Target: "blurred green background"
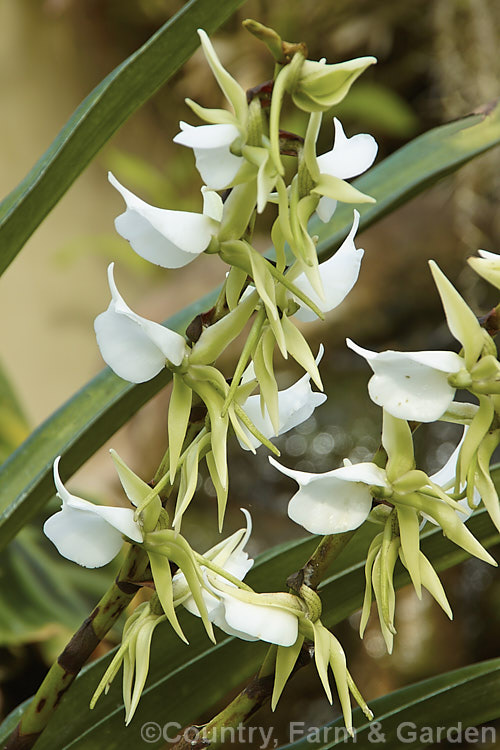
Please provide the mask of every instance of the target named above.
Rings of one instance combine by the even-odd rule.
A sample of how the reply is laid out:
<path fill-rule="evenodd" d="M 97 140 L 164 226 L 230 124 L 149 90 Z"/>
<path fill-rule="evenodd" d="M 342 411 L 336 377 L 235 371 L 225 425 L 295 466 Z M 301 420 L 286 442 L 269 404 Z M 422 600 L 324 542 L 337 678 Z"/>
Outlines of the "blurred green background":
<path fill-rule="evenodd" d="M 222 281 L 226 267 L 210 256 L 174 273 L 158 269 L 139 259 L 113 230 L 113 219 L 122 209 L 122 200 L 106 181 L 107 169 L 142 198 L 161 207 L 200 210 L 200 181 L 190 152 L 171 143 L 180 118 L 198 124 L 183 100 L 186 95 L 206 106 L 221 106 L 223 101 L 199 50 L 186 66 L 121 129 L 50 214 L 0 281 L 0 313 L 3 319 L 0 362 L 6 377 L 0 388 L 0 459 L 4 459 L 23 437 L 102 367 L 93 332 L 93 318 L 109 304 L 105 270 L 111 259 L 117 262 L 117 284 L 131 307 L 144 316 L 161 321 Z M 324 324 L 308 328 L 315 347 L 322 340 L 327 351 L 321 369 L 329 400 L 310 420 L 278 441 L 284 463 L 305 470 L 324 471 L 336 467 L 342 459 L 368 460 L 378 445 L 381 416 L 366 395 L 367 367 L 343 347 L 346 335 L 371 348 L 448 348 L 451 344 L 425 262 L 432 256 L 455 282 L 479 314 L 496 302 L 490 291 L 463 263 L 478 247 L 500 251 L 499 153 L 496 149 L 445 180 L 362 235 L 358 242 L 366 251 L 359 282 L 344 304 Z M 374 55 L 379 59 L 336 110 L 348 134 L 371 132 L 380 144 L 379 160 L 422 132 L 487 105 L 500 95 L 500 4 L 492 0 L 377 0 L 275 0 L 271 3 L 249 0 L 214 39 L 223 62 L 245 88 L 269 79 L 273 65 L 265 49 L 241 28 L 241 20 L 249 16 L 276 28 L 285 40 L 307 42 L 310 57 L 338 61 L 361 55 Z M 5 195 L 28 171 L 84 96 L 184 4 L 157 0 L 0 0 L 0 81 L 2 96 L 0 190 Z M 368 699 L 420 678 L 498 654 L 500 618 L 500 583 L 495 572 L 472 560 L 442 576 L 456 617 L 453 624 L 426 598 L 420 603 L 408 588 L 399 595 L 397 613 L 398 636 L 393 658 L 386 657 L 377 624 L 372 622 L 362 643 L 358 640 L 356 615 L 336 631 L 347 653 L 352 673 Z M 60 572 L 61 611 L 29 611 L 17 623 L 11 610 L 0 613 L 0 674 L 5 686 L 0 696 L 0 711 L 5 713 L 34 690 L 50 658 L 113 575 L 109 570 L 88 573 L 56 558 L 51 562 Z M 231 501 L 226 523 L 227 533 L 241 524 L 239 506 L 249 507 L 255 519 L 254 555 L 276 542 L 302 534 L 286 517 L 286 505 L 294 486 L 270 468 L 263 448 L 256 458 L 231 445 Z M 165 447 L 165 412 L 168 394 L 160 394 L 109 442 L 146 480 L 152 475 Z M 124 502 L 105 447 L 80 470 L 69 486 L 87 497 Z M 209 479 L 202 475 L 198 497 L 186 519 L 185 533 L 201 550 L 214 541 L 215 502 Z M 293 681 L 294 712 L 314 724 L 333 717 L 313 670 L 305 670 Z M 416 438 L 422 466 L 432 472 L 443 465 L 461 433 L 449 425 L 423 427 Z M 42 556 L 51 554 L 35 529 L 27 529 L 32 553 L 25 572 L 29 576 Z M 319 152 L 331 148 L 332 124 L 328 115 L 321 132 Z M 255 243 L 265 250 L 272 209 L 263 218 Z M 300 373 L 284 362 L 279 381 L 286 388 Z M 1 583 L 7 592 L 13 555 L 2 563 Z M 290 115 L 288 130 L 301 129 L 302 119 Z M 277 719 L 289 720 L 289 707 L 280 706 Z M 73 600 L 81 580 L 85 594 Z"/>

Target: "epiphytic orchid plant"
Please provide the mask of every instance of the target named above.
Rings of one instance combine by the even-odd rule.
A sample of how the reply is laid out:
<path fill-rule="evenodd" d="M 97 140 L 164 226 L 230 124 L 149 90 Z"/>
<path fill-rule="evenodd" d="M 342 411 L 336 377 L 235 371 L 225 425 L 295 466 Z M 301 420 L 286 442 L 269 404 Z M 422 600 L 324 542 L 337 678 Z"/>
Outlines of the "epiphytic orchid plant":
<path fill-rule="evenodd" d="M 127 208 L 114 221 L 118 232 L 142 258 L 164 268 L 178 269 L 205 253 L 230 267 L 215 305 L 189 336 L 136 314 L 124 301 L 115 282 L 113 262 L 107 270 L 112 302 L 95 320 L 96 340 L 105 363 L 128 383 L 147 383 L 167 369 L 173 381 L 167 418 L 168 447 L 152 484 L 137 476 L 114 451 L 110 452 L 130 507 L 99 506 L 72 494 L 59 477 L 59 456 L 53 463 L 55 489 L 63 507 L 45 521 L 44 531 L 64 558 L 90 569 L 108 564 L 126 542 L 129 551 L 121 572 L 92 619 L 90 644 L 100 640 L 138 588 L 150 593 L 126 619 L 120 646 L 94 689 L 91 709 L 122 669 L 125 724 L 132 722 L 148 680 L 152 641 L 161 638 L 165 622 L 186 645 L 186 612 L 200 620 L 207 640 L 217 644 L 226 634 L 245 641 L 264 641 L 270 648 L 256 681 L 270 681 L 271 691 L 242 694 L 206 726 L 206 742 L 220 725 L 239 724 L 269 697 L 274 710 L 292 673 L 313 659 L 328 700 L 338 702 L 348 734 L 355 735 L 350 695 L 370 721 L 374 716 L 350 675 L 344 650 L 328 627 L 318 586 L 328 566 L 362 525 L 374 528 L 365 563 L 366 585 L 359 632 L 364 635 L 374 594 L 382 633 L 389 653 L 394 645 L 396 601 L 394 573 L 398 559 L 407 571 L 418 597 L 424 586 L 451 618 L 451 608 L 432 561 L 421 550 L 426 521 L 461 550 L 493 566 L 497 563 L 466 524 L 471 513 L 482 505 L 500 532 L 499 498 L 490 473 L 490 457 L 500 441 L 500 369 L 492 336 L 434 262 L 430 265 L 451 334 L 459 342 L 460 351 L 373 352 L 347 339 L 347 345 L 367 361 L 373 372 L 368 388 L 371 399 L 382 408 L 382 446 L 371 461 L 349 462 L 318 475 L 281 464 L 274 438 L 302 424 L 326 401 L 320 372 L 323 344 L 315 356 L 308 342 L 309 325 L 340 305 L 357 281 L 364 251 L 356 247 L 361 204 L 374 204 L 374 199 L 347 182 L 372 167 L 378 148 L 371 134 L 347 135 L 335 116 L 333 148 L 320 155 L 315 150 L 324 113 L 331 127 L 331 109 L 347 96 L 356 79 L 376 61 L 372 56 L 333 64 L 308 60 L 304 44 L 287 44 L 273 31 L 249 21 L 246 28 L 265 41 L 275 58 L 274 79 L 246 93 L 221 63 L 205 31 L 198 30 L 203 52 L 230 109 L 207 109 L 187 100 L 202 125 L 182 122 L 174 141 L 191 150 L 202 181 L 203 211 L 199 213 L 149 206 L 109 173 L 109 181 L 123 197 Z M 251 532 L 250 514 L 244 510 L 247 525 L 203 553 L 196 551 L 183 533 L 183 518 L 196 499 L 199 467 L 204 460 L 218 497 L 215 524 L 221 533 L 227 504 L 231 501 L 227 443 L 231 431 L 244 451 L 268 450 L 272 466 L 299 484 L 288 505 L 289 519 L 322 539 L 308 563 L 279 590 L 257 591 L 243 580 L 254 564 L 245 549 Z M 40 734 L 70 680 L 69 648 L 54 666 L 6 747 L 27 749 Z M 416 465 L 413 441 L 414 424 L 440 420 L 464 424 L 464 436 L 452 457 L 440 471 L 430 476 Z M 352 225 L 336 253 L 320 263 L 311 219 L 330 222 L 338 202 L 351 204 Z M 254 227 L 268 203 L 277 208 L 271 235 L 276 253 L 275 261 L 260 253 L 253 243 Z M 288 388 L 279 388 L 274 369 L 275 352 L 298 363 L 304 374 Z M 308 116 L 305 133 L 290 133 L 281 126 L 284 99 Z M 470 265 L 498 288 L 499 257 L 483 251 Z M 218 359 L 244 333 L 244 340 L 231 379 L 222 374 Z M 474 401 L 455 401 L 457 388 L 467 391 Z M 294 168 L 283 168 L 283 154 L 295 156 Z M 328 667 L 334 676 L 336 697 L 329 683 Z"/>

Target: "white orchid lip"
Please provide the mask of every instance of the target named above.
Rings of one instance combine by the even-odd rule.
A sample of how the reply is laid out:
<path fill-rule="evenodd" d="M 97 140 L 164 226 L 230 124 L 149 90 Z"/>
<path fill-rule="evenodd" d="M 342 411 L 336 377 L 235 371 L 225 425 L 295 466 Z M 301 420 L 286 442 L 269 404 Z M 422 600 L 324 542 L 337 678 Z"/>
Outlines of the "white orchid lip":
<path fill-rule="evenodd" d="M 316 408 L 325 402 L 327 398 L 326 394 L 312 390 L 310 383 L 311 377 L 307 372 L 301 378 L 288 388 L 278 392 L 279 428 L 278 435 L 282 435 L 307 420 L 313 413 Z M 261 433 L 268 439 L 276 435 L 267 408 L 263 417 L 262 413 L 259 395 L 253 395 L 248 397 L 242 406 L 243 410 Z M 253 448 L 258 448 L 261 444 L 256 437 L 249 432 L 243 424 L 241 426 Z M 319 363 L 324 353 L 324 348 L 321 344 L 316 362 Z M 238 437 L 239 445 L 245 450 L 251 449 Z M 246 376 L 248 378 L 251 372 L 248 372 Z"/>
<path fill-rule="evenodd" d="M 317 157 L 320 173 L 346 180 L 357 176 L 369 169 L 375 160 L 378 150 L 378 145 L 373 136 L 366 134 L 357 134 L 348 139 L 338 118 L 333 118 L 335 132 L 334 144 L 331 150 Z M 325 223 L 331 220 L 336 207 L 336 201 L 326 196 L 321 196 L 316 212 L 319 218 Z"/>
<path fill-rule="evenodd" d="M 368 384 L 369 393 L 372 400 L 392 415 L 398 418 L 423 422 L 431 422 L 441 417 L 453 400 L 456 389 L 448 383 L 449 375 L 454 374 L 464 369 L 464 360 L 457 353 L 445 351 L 401 352 L 390 350 L 378 353 L 363 348 L 346 338 L 347 346 L 366 359 L 374 373 Z"/>
<path fill-rule="evenodd" d="M 174 142 L 193 149 L 195 157 L 196 166 L 202 178 L 207 186 L 215 190 L 226 188 L 232 183 L 245 161 L 244 157 L 233 154 L 230 150 L 231 146 L 240 136 L 240 130 L 234 125 L 229 123 L 196 126 L 180 121 L 181 132 L 174 137 Z"/>
<path fill-rule="evenodd" d="M 290 469 L 277 462 L 273 457 L 269 457 L 269 461 L 275 468 L 296 481 L 299 485 L 299 491 L 291 498 L 288 508 L 288 514 L 291 519 L 313 534 L 329 534 L 340 533 L 357 528 L 365 521 L 371 511 L 372 503 L 371 486 L 389 488 L 385 472 L 373 463 L 367 462 L 346 466 L 321 474 L 305 472 Z"/>
<path fill-rule="evenodd" d="M 141 527 L 134 519 L 133 509 L 97 505 L 71 494 L 64 486 L 59 475 L 60 456 L 54 460 L 53 472 L 57 493 L 62 502 L 62 509 L 47 519 L 44 525 L 44 532 L 57 548 L 62 556 L 85 567 L 93 568 L 105 566 L 119 553 L 123 543 L 123 535 L 135 542 L 141 543 L 143 539 Z"/>
<path fill-rule="evenodd" d="M 144 382 L 153 378 L 166 366 L 167 359 L 173 366 L 180 366 L 187 351 L 186 341 L 183 336 L 159 324 L 139 316 L 128 307 L 118 291 L 113 276 L 113 262 L 108 266 L 108 279 L 112 297 L 109 308 L 97 317 L 94 324 L 97 340 L 103 359 L 117 375 L 130 382 L 137 383 Z"/>
<path fill-rule="evenodd" d="M 218 592 L 221 598 L 218 608 L 214 611 L 213 620 L 214 624 L 228 634 L 250 641 L 261 640 L 286 647 L 292 646 L 296 642 L 298 635 L 298 617 L 293 613 L 266 603 L 258 604 L 261 594 L 255 594 L 252 602 L 242 601 L 225 592 Z"/>
<path fill-rule="evenodd" d="M 340 305 L 357 281 L 359 274 L 364 251 L 355 247 L 354 239 L 359 226 L 360 213 L 355 209 L 353 223 L 348 235 L 336 253 L 330 258 L 319 265 L 318 269 L 324 292 L 324 299 L 321 299 L 315 291 L 304 273 L 294 280 L 294 285 L 312 300 L 323 313 L 329 312 Z M 295 315 L 300 321 L 309 322 L 317 319 L 316 314 L 299 300 L 295 300 L 300 306 Z"/>
<path fill-rule="evenodd" d="M 128 240 L 136 253 L 150 262 L 166 268 L 179 268 L 188 264 L 198 255 L 205 251 L 217 231 L 222 214 L 222 203 L 219 195 L 211 199 L 212 212 L 206 210 L 206 200 L 203 214 L 185 211 L 179 211 L 157 208 L 146 203 L 120 184 L 110 171 L 108 177 L 109 181 L 120 193 L 124 199 L 127 207 L 125 212 L 116 218 L 115 223 L 116 230 L 124 239 Z M 220 204 L 219 210 L 214 211 L 214 202 L 217 198 Z"/>

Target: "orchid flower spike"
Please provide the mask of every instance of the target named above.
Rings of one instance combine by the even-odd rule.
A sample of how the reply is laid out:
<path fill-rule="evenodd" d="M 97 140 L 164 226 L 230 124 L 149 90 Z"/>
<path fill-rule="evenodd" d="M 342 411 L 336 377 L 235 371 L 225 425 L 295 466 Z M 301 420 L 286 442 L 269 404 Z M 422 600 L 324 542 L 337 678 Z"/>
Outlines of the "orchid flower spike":
<path fill-rule="evenodd" d="M 124 239 L 128 240 L 136 253 L 150 262 L 166 268 L 179 268 L 185 266 L 207 249 L 213 237 L 217 234 L 222 216 L 223 204 L 219 195 L 203 186 L 202 190 L 204 206 L 202 214 L 186 211 L 179 211 L 157 208 L 146 203 L 120 184 L 110 171 L 108 177 L 109 181 L 120 193 L 125 201 L 127 208 L 115 221 L 116 230 Z"/>
<path fill-rule="evenodd" d="M 346 459 L 344 466 L 329 472 L 318 474 L 293 470 L 283 466 L 270 456 L 269 461 L 275 468 L 296 481 L 300 488 L 290 501 L 288 508 L 288 514 L 291 519 L 313 534 L 329 534 L 342 533 L 359 527 L 367 519 L 372 507 L 372 486 L 390 489 L 384 470 L 369 461 L 352 465 Z"/>
<path fill-rule="evenodd" d="M 347 138 L 341 123 L 338 118 L 334 118 L 335 137 L 333 146 L 331 150 L 317 157 L 317 162 L 320 173 L 318 182 L 313 192 L 322 194 L 316 212 L 319 218 L 324 222 L 330 221 L 336 208 L 338 200 L 343 200 L 342 194 L 343 188 L 342 181 L 358 176 L 368 170 L 375 160 L 378 150 L 378 145 L 372 135 L 362 133 Z"/>
<path fill-rule="evenodd" d="M 363 249 L 356 248 L 354 239 L 359 226 L 359 212 L 354 209 L 354 220 L 349 234 L 335 254 L 319 265 L 318 270 L 320 278 L 324 291 L 324 299 L 320 298 L 313 288 L 305 273 L 294 280 L 295 286 L 315 303 L 322 313 L 329 312 L 341 304 L 358 279 L 361 263 L 364 253 Z M 307 306 L 295 297 L 294 299 L 300 306 L 295 315 L 299 320 L 308 322 L 317 319 L 317 315 Z"/>
<path fill-rule="evenodd" d="M 450 377 L 465 372 L 465 363 L 463 358 L 454 352 L 446 351 L 402 352 L 390 350 L 379 353 L 366 350 L 347 338 L 347 346 L 355 352 L 366 359 L 374 373 L 368 384 L 368 390 L 372 401 L 397 418 L 425 422 L 431 422 L 440 418 L 452 402 L 457 386 L 450 383 Z"/>
<path fill-rule="evenodd" d="M 248 397 L 242 406 L 243 410 L 256 427 L 267 439 L 284 434 L 305 421 L 312 415 L 315 409 L 326 401 L 327 397 L 324 393 L 313 391 L 310 383 L 311 375 L 306 372 L 301 378 L 288 388 L 278 392 L 278 412 L 279 428 L 276 432 L 267 408 L 262 412 L 260 395 L 253 395 Z M 236 435 L 241 447 L 245 450 L 257 449 L 261 444 L 256 437 L 249 432 L 246 427 L 242 425 L 246 442 L 241 437 Z M 322 344 L 317 358 L 317 364 L 323 355 L 324 350 Z"/>
<path fill-rule="evenodd" d="M 57 548 L 62 556 L 84 567 L 93 568 L 102 567 L 111 561 L 119 552 L 123 544 L 123 536 L 142 544 L 143 538 L 141 527 L 134 519 L 133 509 L 97 505 L 71 494 L 64 486 L 59 475 L 60 456 L 54 460 L 53 472 L 57 495 L 62 502 L 62 509 L 47 519 L 44 525 L 44 532 Z"/>
<path fill-rule="evenodd" d="M 152 379 L 167 365 L 180 366 L 188 350 L 184 337 L 168 328 L 139 316 L 128 307 L 118 291 L 113 276 L 113 262 L 108 266 L 108 279 L 112 297 L 109 308 L 97 317 L 94 324 L 98 345 L 104 360 L 118 376 L 130 382 L 139 383 Z"/>

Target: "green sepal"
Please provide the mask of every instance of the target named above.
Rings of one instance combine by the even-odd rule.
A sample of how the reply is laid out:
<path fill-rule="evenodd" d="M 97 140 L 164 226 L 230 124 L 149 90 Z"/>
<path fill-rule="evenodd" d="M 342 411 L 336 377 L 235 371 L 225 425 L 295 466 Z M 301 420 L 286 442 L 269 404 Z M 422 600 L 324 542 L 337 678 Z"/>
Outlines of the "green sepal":
<path fill-rule="evenodd" d="M 288 317 L 283 316 L 282 322 L 282 326 L 285 337 L 286 345 L 288 351 L 291 355 L 304 369 L 310 376 L 319 389 L 323 391 L 323 386 L 316 361 L 305 338 L 299 330 L 291 321 Z"/>
<path fill-rule="evenodd" d="M 280 424 L 279 413 L 278 387 L 274 373 L 273 357 L 274 347 L 274 338 L 271 329 L 267 327 L 264 331 L 258 343 L 253 356 L 253 361 L 255 373 L 260 387 L 261 405 L 262 414 L 265 415 L 265 410 L 267 410 L 276 435 L 279 433 Z"/>
<path fill-rule="evenodd" d="M 192 390 L 181 375 L 173 372 L 173 386 L 169 404 L 167 421 L 168 425 L 169 455 L 169 461 L 170 483 L 173 484 L 175 480 L 178 464 L 185 438 L 192 404 Z"/>
<path fill-rule="evenodd" d="M 152 574 L 156 592 L 166 616 L 172 627 L 181 640 L 188 644 L 189 642 L 183 632 L 176 614 L 173 599 L 173 591 L 172 576 L 168 557 L 151 549 L 148 549 L 148 555 Z"/>
<path fill-rule="evenodd" d="M 121 458 L 114 449 L 110 449 L 110 453 L 124 490 L 129 499 L 140 511 L 141 521 L 144 531 L 148 532 L 153 530 L 156 527 L 162 507 L 161 501 L 158 495 L 152 495 L 152 488 L 132 471 Z M 147 505 L 141 508 L 144 501 L 151 496 L 151 499 Z"/>
<path fill-rule="evenodd" d="M 365 590 L 359 629 L 360 638 L 363 638 L 367 623 L 370 615 L 372 600 L 372 572 L 374 561 L 380 550 L 383 537 L 383 531 L 374 537 L 371 543 L 367 554 L 364 571 L 365 571 Z"/>
<path fill-rule="evenodd" d="M 332 175 L 326 174 L 320 174 L 319 178 L 313 188 L 311 192 L 320 195 L 328 197 L 332 199 L 346 203 L 375 203 L 376 199 L 368 195 L 363 193 L 346 181 Z"/>
<path fill-rule="evenodd" d="M 133 718 L 143 691 L 149 670 L 149 663 L 152 637 L 156 627 L 163 618 L 150 616 L 142 625 L 139 630 L 135 642 L 135 646 L 134 683 L 132 695 L 128 697 L 127 701 L 128 705 L 126 712 L 125 725 L 128 726 Z"/>
<path fill-rule="evenodd" d="M 412 434 L 408 423 L 404 420 L 396 418 L 384 410 L 383 417 L 382 444 L 388 455 L 388 460 L 386 466 L 386 471 L 388 480 L 391 484 L 400 477 L 410 471 L 414 469 L 415 465 Z"/>
<path fill-rule="evenodd" d="M 200 457 L 200 453 L 210 444 L 210 434 L 206 434 L 199 440 L 195 440 L 186 452 L 186 455 L 181 468 L 181 479 L 177 496 L 174 518 L 171 525 L 179 532 L 183 515 L 188 507 L 195 493 L 197 484 Z"/>
<path fill-rule="evenodd" d="M 220 481 L 212 451 L 210 451 L 205 457 L 209 473 L 216 492 L 218 512 L 218 524 L 219 534 L 222 530 L 228 495 L 228 486 L 223 487 Z"/>
<path fill-rule="evenodd" d="M 199 28 L 198 32 L 206 59 L 220 87 L 226 98 L 231 104 L 233 108 L 237 119 L 242 125 L 246 125 L 248 108 L 246 94 L 244 90 L 230 74 L 225 69 L 222 65 L 205 31 Z"/>
<path fill-rule="evenodd" d="M 481 496 L 481 498 L 496 528 L 500 531 L 500 508 L 498 494 L 494 483 L 490 475 L 490 462 L 492 454 L 497 447 L 500 441 L 500 430 L 496 430 L 484 437 L 477 451 L 477 458 L 475 484 Z"/>
<path fill-rule="evenodd" d="M 280 71 L 277 76 L 274 83 L 270 110 L 269 127 L 272 159 L 279 174 L 284 175 L 284 168 L 281 159 L 279 138 L 281 109 L 285 92 L 288 89 L 295 86 L 305 59 L 302 54 L 296 53 L 289 64 L 285 65 Z"/>
<path fill-rule="evenodd" d="M 484 548 L 461 521 L 456 511 L 443 501 L 418 493 L 398 497 L 398 506 L 404 504 L 419 510 L 428 515 L 443 529 L 443 533 L 453 542 L 472 555 L 492 565 L 498 565 L 494 559 Z"/>
<path fill-rule="evenodd" d="M 407 569 L 409 573 L 418 598 L 421 599 L 422 594 L 421 589 L 422 584 L 420 574 L 420 525 L 417 511 L 409 507 L 399 506 L 396 504 L 397 515 L 399 524 L 401 543 L 401 547 L 405 557 Z"/>
<path fill-rule="evenodd" d="M 491 398 L 484 395 L 478 396 L 479 402 L 479 408 L 471 422 L 460 451 L 459 457 L 457 463 L 457 484 L 455 491 L 465 482 L 467 475 L 468 468 L 473 460 L 475 455 L 491 426 L 495 413 L 494 405 Z"/>
<path fill-rule="evenodd" d="M 349 693 L 348 675 L 345 654 L 341 645 L 333 634 L 329 632 L 330 638 L 330 657 L 329 661 L 334 677 L 340 702 L 346 728 L 352 738 L 354 735 L 352 725 L 352 711 Z"/>
<path fill-rule="evenodd" d="M 231 420 L 234 428 L 234 419 L 239 419 L 249 432 L 250 432 L 266 447 L 276 456 L 280 456 L 280 451 L 262 434 L 237 402 L 233 402 L 230 406 L 228 412 L 231 416 Z M 247 441 L 246 437 L 242 436 L 236 428 L 235 431 L 240 437 L 250 448 L 254 453 L 255 451 Z"/>
<path fill-rule="evenodd" d="M 438 576 L 432 565 L 422 552 L 420 552 L 420 574 L 422 585 L 426 588 L 450 619 L 453 620 L 453 614 L 447 598 L 444 589 Z M 403 564 L 407 567 L 404 557 L 400 549 L 400 554 Z"/>
<path fill-rule="evenodd" d="M 314 635 L 314 656 L 317 670 L 329 703 L 333 704 L 333 698 L 328 678 L 328 669 L 330 658 L 330 634 L 319 620 L 312 624 Z"/>
<path fill-rule="evenodd" d="M 491 381 L 497 381 L 500 377 L 500 364 L 496 356 L 492 354 L 484 356 L 471 368 L 471 375 L 473 383 L 473 389 L 478 381 L 486 381 L 485 386 Z"/>
<path fill-rule="evenodd" d="M 258 302 L 258 296 L 256 292 L 252 292 L 245 299 L 240 301 L 231 311 L 214 324 L 204 329 L 199 339 L 194 345 L 189 356 L 189 364 L 209 364 L 214 362 L 227 347 L 240 334 L 252 315 Z"/>
<path fill-rule="evenodd" d="M 271 710 L 274 712 L 280 697 L 297 661 L 299 655 L 304 641 L 304 636 L 299 634 L 295 644 L 289 647 L 278 646 L 276 656 L 275 673 L 273 691 L 271 701 Z"/>
<path fill-rule="evenodd" d="M 352 84 L 368 67 L 376 62 L 376 58 L 367 56 L 339 63 L 326 65 L 320 62 L 305 60 L 302 66 L 299 77 L 295 80 L 295 86 L 289 90 L 296 106 L 306 112 L 316 112 L 325 111 L 341 101 L 347 94 Z"/>
<path fill-rule="evenodd" d="M 224 204 L 223 215 L 219 230 L 216 237 L 221 244 L 235 240 L 239 240 L 244 236 L 256 208 L 257 188 L 256 174 L 252 177 L 249 175 L 248 181 L 237 185 L 233 188 Z"/>
<path fill-rule="evenodd" d="M 304 140 L 303 153 L 303 160 L 312 180 L 316 183 L 320 177 L 320 173 L 316 155 L 316 144 L 322 120 L 322 113 L 315 112 L 310 114 L 309 120 Z"/>
<path fill-rule="evenodd" d="M 439 268 L 434 261 L 430 260 L 429 265 L 444 308 L 449 329 L 453 336 L 463 345 L 466 369 L 470 370 L 480 356 L 484 343 L 482 329 L 476 316 L 459 293 Z"/>
<path fill-rule="evenodd" d="M 186 105 L 201 119 L 211 124 L 230 124 L 238 127 L 239 123 L 233 114 L 226 110 L 220 109 L 205 108 L 187 97 L 185 100 Z"/>
<path fill-rule="evenodd" d="M 247 366 L 248 361 L 253 350 L 258 342 L 264 322 L 266 318 L 266 313 L 263 307 L 261 306 L 254 320 L 241 352 L 227 393 L 222 412 L 222 416 L 225 415 L 230 404 L 238 392 L 238 396 L 243 395 L 241 389 L 241 380 Z M 255 384 L 251 389 L 249 395 L 255 388 Z"/>
<path fill-rule="evenodd" d="M 171 560 L 178 565 L 185 578 L 198 610 L 207 634 L 212 642 L 216 643 L 212 625 L 209 619 L 205 602 L 202 594 L 203 576 L 192 549 L 184 538 L 174 530 L 166 529 L 151 533 L 146 540 L 145 546 L 149 555 L 156 554 L 164 556 L 167 561 Z M 163 604 L 160 596 L 160 602 Z M 166 610 L 167 617 L 169 616 Z"/>
<path fill-rule="evenodd" d="M 382 565 L 381 550 L 376 557 L 372 569 L 372 584 L 375 595 L 381 631 L 389 654 L 392 654 L 394 637 L 396 631 L 394 625 L 395 603 L 395 594 L 393 582 L 393 572 L 398 552 L 400 541 L 395 537 L 390 544 L 385 557 L 385 564 Z M 384 599 L 387 603 L 387 609 L 385 612 L 382 606 Z M 382 595 L 382 587 L 385 587 L 385 593 Z"/>
<path fill-rule="evenodd" d="M 225 289 L 226 299 L 229 310 L 233 310 L 238 304 L 243 290 L 246 284 L 248 276 L 247 272 L 239 268 L 232 266 L 230 269 L 225 282 Z"/>
<path fill-rule="evenodd" d="M 227 465 L 227 441 L 228 419 L 227 415 L 223 417 L 222 412 L 226 395 L 228 390 L 228 386 L 221 373 L 213 367 L 201 365 L 194 365 L 188 371 L 189 383 L 193 389 L 200 397 L 207 407 L 210 424 L 212 447 L 215 462 L 221 485 L 227 487 L 228 470 Z"/>
<path fill-rule="evenodd" d="M 395 493 L 401 494 L 405 494 L 409 492 L 413 492 L 429 484 L 429 479 L 425 472 L 416 469 L 412 469 L 392 481 L 392 487 Z"/>

